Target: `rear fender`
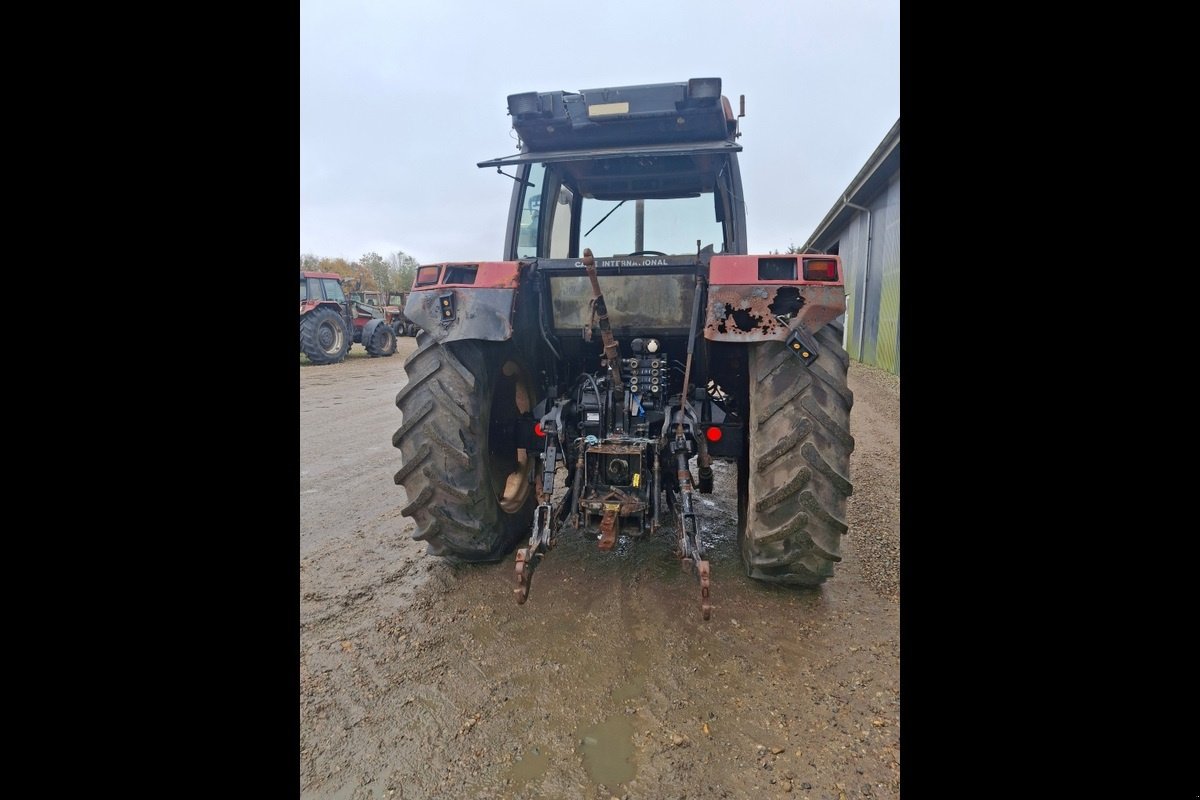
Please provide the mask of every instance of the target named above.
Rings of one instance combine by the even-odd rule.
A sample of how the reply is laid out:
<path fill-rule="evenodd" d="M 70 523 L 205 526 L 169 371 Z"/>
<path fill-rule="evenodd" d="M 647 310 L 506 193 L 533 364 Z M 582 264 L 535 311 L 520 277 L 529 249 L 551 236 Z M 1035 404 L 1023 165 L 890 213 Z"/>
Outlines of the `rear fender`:
<path fill-rule="evenodd" d="M 331 308 L 341 316 L 341 306 L 335 302 L 330 301 L 312 300 L 307 300 L 300 303 L 299 315 L 303 316 L 322 306 Z"/>
<path fill-rule="evenodd" d="M 471 340 L 505 341 L 512 337 L 516 295 L 523 266 L 521 261 L 444 263 L 419 267 L 415 282 L 404 307 L 404 316 L 439 342 Z"/>
<path fill-rule="evenodd" d="M 840 257 L 835 255 L 759 255 L 715 256 L 711 259 L 704 336 L 711 341 L 746 343 L 787 340 L 793 320 L 798 318 L 812 334 L 845 312 L 845 286 Z M 836 274 L 832 280 L 805 280 L 804 260 L 836 261 Z"/>
<path fill-rule="evenodd" d="M 362 330 L 361 337 L 361 343 L 365 346 L 367 342 L 371 341 L 378 326 L 387 324 L 385 320 L 381 318 L 377 318 L 366 323 Z"/>

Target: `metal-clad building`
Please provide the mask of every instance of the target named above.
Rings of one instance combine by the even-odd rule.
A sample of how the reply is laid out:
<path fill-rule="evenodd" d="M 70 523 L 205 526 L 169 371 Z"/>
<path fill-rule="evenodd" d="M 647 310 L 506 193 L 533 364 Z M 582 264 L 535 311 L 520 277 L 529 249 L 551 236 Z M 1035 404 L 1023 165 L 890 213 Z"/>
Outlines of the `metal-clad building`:
<path fill-rule="evenodd" d="M 847 300 L 845 345 L 850 357 L 900 375 L 900 123 L 899 119 L 800 250 L 841 255 L 846 279 Z"/>

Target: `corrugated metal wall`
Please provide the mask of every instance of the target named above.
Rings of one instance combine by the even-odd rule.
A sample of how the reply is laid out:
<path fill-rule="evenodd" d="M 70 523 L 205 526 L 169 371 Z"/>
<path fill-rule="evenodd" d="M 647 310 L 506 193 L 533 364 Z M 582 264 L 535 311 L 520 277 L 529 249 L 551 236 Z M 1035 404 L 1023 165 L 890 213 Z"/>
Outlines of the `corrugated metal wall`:
<path fill-rule="evenodd" d="M 872 213 L 858 212 L 837 239 L 847 279 L 846 346 L 851 357 L 900 375 L 900 339 L 899 320 L 900 298 L 900 181 L 898 172 L 887 187 L 868 205 Z M 870 263 L 864 265 L 870 235 Z M 859 316 L 860 306 L 864 315 Z M 868 218 L 871 230 L 867 230 Z"/>
<path fill-rule="evenodd" d="M 900 182 L 898 172 L 889 185 L 877 214 L 881 219 L 881 230 L 882 246 L 879 250 L 880 296 L 875 364 L 895 374 L 900 375 L 899 315 L 900 307 Z"/>

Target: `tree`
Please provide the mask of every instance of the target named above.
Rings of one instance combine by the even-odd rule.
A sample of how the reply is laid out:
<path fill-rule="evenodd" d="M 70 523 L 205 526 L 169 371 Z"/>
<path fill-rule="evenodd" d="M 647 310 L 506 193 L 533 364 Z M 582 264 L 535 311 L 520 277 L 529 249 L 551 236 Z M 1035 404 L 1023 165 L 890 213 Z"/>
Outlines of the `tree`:
<path fill-rule="evenodd" d="M 359 262 L 371 275 L 375 286 L 375 290 L 384 293 L 389 293 L 394 290 L 387 262 L 377 253 L 369 252 L 361 257 Z"/>
<path fill-rule="evenodd" d="M 361 291 L 378 291 L 374 278 L 370 271 L 358 262 L 348 262 L 342 258 L 333 259 L 327 258 L 321 258 L 316 267 L 316 271 L 331 272 L 351 281 L 351 285 L 345 291 L 354 291 L 353 280 L 359 280 Z"/>
<path fill-rule="evenodd" d="M 414 258 L 401 250 L 389 256 L 390 268 L 390 273 L 392 280 L 392 291 L 401 292 L 410 291 L 415 278 L 416 272 L 420 265 Z"/>
<path fill-rule="evenodd" d="M 317 268 L 318 271 L 335 273 L 343 277 L 352 277 L 353 273 L 353 269 L 349 262 L 342 258 L 334 258 L 322 257 L 318 263 Z"/>
<path fill-rule="evenodd" d="M 785 252 L 787 254 L 799 254 L 803 252 L 802 248 L 792 243 L 787 248 Z M 769 255 L 779 255 L 782 253 L 777 249 L 769 251 Z"/>
<path fill-rule="evenodd" d="M 416 272 L 420 265 L 413 257 L 400 250 L 385 258 L 374 252 L 365 253 L 359 261 L 349 262 L 342 258 L 319 257 L 310 253 L 300 253 L 300 268 L 304 271 L 314 271 L 334 273 L 352 282 L 346 291 L 354 291 L 353 281 L 358 279 L 361 291 L 372 291 L 387 295 L 409 291 L 415 279 Z"/>
<path fill-rule="evenodd" d="M 360 291 L 371 291 L 379 292 L 380 288 L 374 275 L 370 269 L 358 262 L 353 262 L 351 265 L 353 269 L 352 277 L 359 281 Z"/>

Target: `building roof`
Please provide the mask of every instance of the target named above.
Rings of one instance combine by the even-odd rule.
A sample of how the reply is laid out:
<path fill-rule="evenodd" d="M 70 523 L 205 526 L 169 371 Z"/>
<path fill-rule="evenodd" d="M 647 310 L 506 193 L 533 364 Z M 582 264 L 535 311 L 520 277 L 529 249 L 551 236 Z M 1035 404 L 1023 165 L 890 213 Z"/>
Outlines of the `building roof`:
<path fill-rule="evenodd" d="M 823 238 L 837 236 L 857 211 L 852 205 L 865 206 L 889 184 L 890 178 L 900 170 L 900 120 L 898 119 L 858 173 L 853 179 L 801 248 L 801 253 L 813 250 L 819 251 L 831 245 L 832 241 Z"/>

